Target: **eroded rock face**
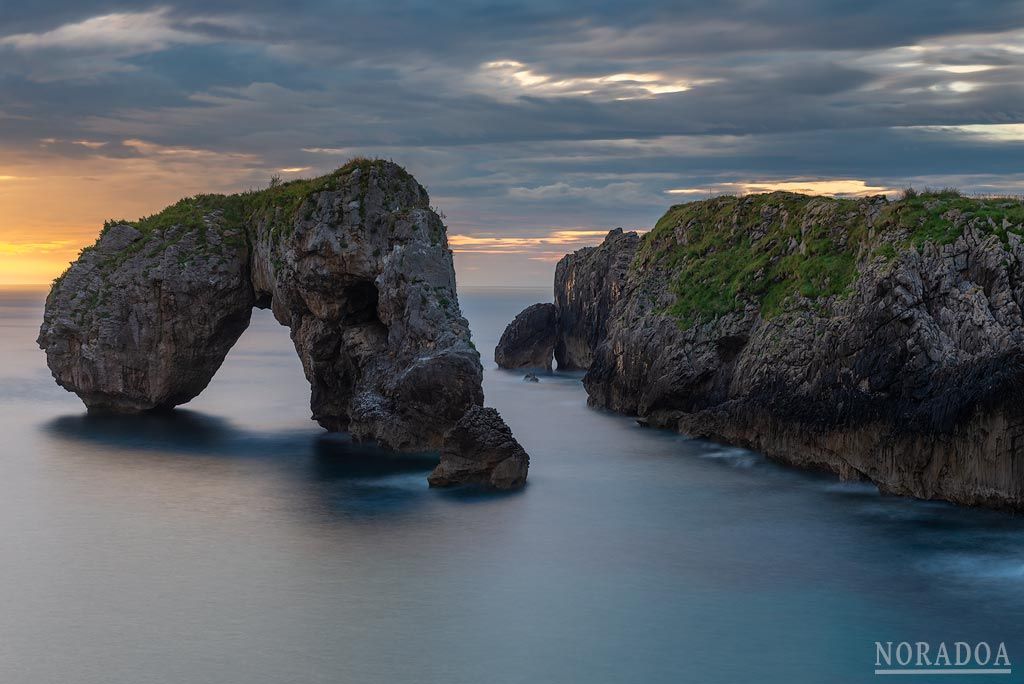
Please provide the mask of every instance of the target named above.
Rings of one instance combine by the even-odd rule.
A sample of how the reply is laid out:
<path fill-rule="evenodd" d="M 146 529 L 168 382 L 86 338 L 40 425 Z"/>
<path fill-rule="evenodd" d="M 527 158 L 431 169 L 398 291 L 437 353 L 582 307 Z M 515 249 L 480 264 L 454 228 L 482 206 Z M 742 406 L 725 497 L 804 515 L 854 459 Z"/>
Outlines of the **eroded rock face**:
<path fill-rule="evenodd" d="M 550 303 L 533 304 L 520 312 L 504 331 L 494 352 L 494 357 L 498 366 L 505 369 L 542 368 L 548 371 L 552 371 L 552 361 L 558 332 L 556 309 L 555 305 Z"/>
<path fill-rule="evenodd" d="M 131 225 L 109 226 L 95 247 L 86 251 L 56 284 L 49 297 L 39 339 L 57 383 L 79 395 L 89 408 L 140 411 L 184 404 L 204 389 L 247 324 L 253 307 L 271 307 L 277 320 L 288 327 L 312 389 L 312 417 L 329 430 L 348 430 L 358 439 L 374 439 L 395 449 L 439 448 L 445 433 L 471 406 L 482 404 L 482 369 L 456 295 L 454 269 L 443 223 L 429 207 L 427 192 L 395 163 L 359 160 L 325 177 L 238 196 L 202 196 L 185 200 L 157 216 Z"/>
<path fill-rule="evenodd" d="M 202 242 L 197 231 L 174 225 L 161 232 L 157 242 L 130 225 L 109 226 L 93 248 L 86 249 L 48 296 L 39 342 L 45 350 L 48 364 L 58 384 L 78 394 L 89 408 L 123 411 L 173 407 L 197 396 L 207 385 L 234 343 L 247 327 L 255 299 L 249 276 L 249 250 L 243 229 L 208 230 Z M 220 226 L 223 217 L 211 215 L 209 224 Z"/>
<path fill-rule="evenodd" d="M 620 299 L 628 270 L 639 241 L 638 234 L 617 228 L 609 233 L 601 245 L 582 249 L 563 257 L 556 266 L 555 281 L 555 304 L 557 308 L 559 328 L 555 350 L 559 370 L 572 370 L 587 369 L 591 364 L 595 347 L 605 338 L 607 322 L 616 303 Z"/>
<path fill-rule="evenodd" d="M 902 206 L 877 198 L 855 201 L 734 198 L 734 214 L 716 204 L 704 219 L 696 208 L 677 224 L 667 224 L 642 239 L 640 249 L 614 235 L 597 249 L 612 252 L 605 260 L 631 262 L 584 380 L 591 404 L 640 417 L 645 423 L 748 447 L 784 462 L 869 480 L 885 492 L 978 505 L 1024 508 L 1024 249 L 1012 219 L 989 219 L 981 209 L 945 210 L 937 199 L 924 205 L 937 218 L 920 220 L 918 205 Z M 798 290 L 768 315 L 763 312 L 768 300 L 724 301 L 732 310 L 694 321 L 679 311 L 681 268 L 706 268 L 699 259 L 686 263 L 673 256 L 693 244 L 707 245 L 732 228 L 776 251 L 778 263 L 765 253 L 762 270 L 748 269 L 754 279 L 777 263 L 803 268 L 814 247 L 825 254 L 849 254 L 857 271 L 846 291 L 810 299 Z M 590 254 L 585 251 L 565 261 L 575 274 L 559 303 L 581 289 L 594 291 L 606 286 L 600 271 L 581 271 L 577 265 Z M 828 292 L 844 263 L 829 256 L 830 269 L 809 270 L 812 285 Z M 950 236 L 948 245 L 922 240 L 920 250 L 913 245 L 917 227 Z M 591 309 L 581 329 L 601 331 L 601 313 Z M 798 236 L 788 243 L 771 238 L 781 224 Z M 823 235 L 813 248 L 810 235 Z"/>
<path fill-rule="evenodd" d="M 440 462 L 427 479 L 431 486 L 442 487 L 460 484 L 478 484 L 501 490 L 519 489 L 525 484 L 529 466 L 529 458 L 499 414 L 495 409 L 474 406 L 462 417 L 446 436 Z"/>

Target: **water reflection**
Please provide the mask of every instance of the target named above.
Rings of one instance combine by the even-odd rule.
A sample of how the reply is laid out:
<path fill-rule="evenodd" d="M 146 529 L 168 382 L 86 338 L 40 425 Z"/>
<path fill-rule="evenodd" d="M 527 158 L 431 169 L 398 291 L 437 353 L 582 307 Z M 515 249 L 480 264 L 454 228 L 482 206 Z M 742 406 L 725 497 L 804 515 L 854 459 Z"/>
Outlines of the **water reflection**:
<path fill-rule="evenodd" d="M 0 376 L 26 382 L 0 382 L 0 484 L 0 534 L 8 551 L 0 568 L 4 605 L 0 618 L 0 681 L 106 684 L 337 682 L 460 684 L 585 681 L 591 683 L 871 682 L 874 639 L 1015 639 L 1024 620 L 1024 519 L 1005 514 L 881 496 L 873 486 L 787 468 L 748 452 L 640 427 L 630 418 L 588 409 L 578 376 L 555 373 L 534 384 L 494 369 L 489 352 L 510 316 L 547 293 L 489 293 L 461 297 L 486 364 L 485 393 L 532 456 L 529 488 L 509 496 L 428 490 L 425 478 L 437 454 L 397 454 L 326 433 L 309 421 L 309 390 L 285 330 L 261 311 L 206 392 L 184 410 L 138 416 L 85 415 L 78 400 L 53 386 L 32 343 L 38 308 L 24 307 L 18 336 L 0 335 Z"/>
<path fill-rule="evenodd" d="M 355 443 L 346 435 L 324 433 L 317 429 L 265 432 L 255 432 L 236 427 L 226 419 L 188 410 L 177 409 L 136 415 L 85 414 L 59 416 L 44 425 L 44 432 L 55 439 L 72 444 L 103 447 L 99 449 L 63 448 L 61 453 L 78 458 L 124 460 L 126 453 L 135 461 L 148 460 L 179 466 L 183 459 L 191 459 L 191 467 L 199 472 L 215 470 L 225 463 L 259 461 L 262 467 L 270 469 L 279 482 L 289 483 L 293 492 L 306 498 L 301 504 L 289 507 L 321 521 L 332 516 L 348 519 L 357 516 L 384 515 L 406 511 L 423 500 L 426 474 L 437 464 L 437 453 L 402 453 L 383 449 L 373 444 Z"/>

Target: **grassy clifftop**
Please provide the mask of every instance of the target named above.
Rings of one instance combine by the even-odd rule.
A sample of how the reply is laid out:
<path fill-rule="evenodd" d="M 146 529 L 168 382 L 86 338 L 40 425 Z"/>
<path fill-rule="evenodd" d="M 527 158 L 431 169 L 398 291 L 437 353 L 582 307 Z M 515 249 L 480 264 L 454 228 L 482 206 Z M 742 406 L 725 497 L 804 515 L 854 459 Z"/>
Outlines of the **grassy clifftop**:
<path fill-rule="evenodd" d="M 1008 241 L 1010 234 L 1024 235 L 1024 201 L 1008 198 L 980 199 L 966 197 L 953 190 L 937 192 L 906 192 L 900 200 L 826 198 L 782 192 L 735 197 L 727 196 L 673 206 L 644 238 L 633 268 L 662 268 L 668 272 L 677 301 L 670 310 L 684 327 L 744 308 L 750 302 L 758 303 L 763 317 L 773 318 L 796 293 L 811 300 L 848 295 L 862 265 L 873 260 L 891 261 L 899 252 L 931 243 L 942 245 L 954 242 L 969 225 Z"/>
<path fill-rule="evenodd" d="M 363 171 L 361 181 L 365 192 L 369 172 L 375 167 L 389 163 L 382 160 L 373 160 L 357 158 L 328 174 L 310 179 L 300 179 L 272 184 L 269 188 L 227 195 L 213 194 L 202 194 L 185 198 L 157 213 L 134 221 L 124 220 L 110 220 L 105 223 L 104 230 L 116 224 L 130 224 L 144 233 L 162 230 L 175 226 L 191 227 L 202 231 L 204 224 L 204 217 L 213 212 L 221 212 L 226 227 L 239 226 L 257 216 L 274 216 L 276 220 L 287 223 L 294 219 L 306 199 L 319 192 L 339 189 L 345 178 L 357 170 Z"/>
<path fill-rule="evenodd" d="M 155 252 L 168 246 L 168 240 L 180 239 L 185 234 L 194 234 L 198 248 L 206 248 L 208 230 L 218 230 L 225 244 L 239 246 L 249 239 L 248 227 L 258 222 L 266 223 L 272 235 L 284 234 L 291 229 L 302 212 L 310 213 L 314 206 L 306 201 L 320 191 L 339 190 L 356 169 L 361 171 L 359 182 L 365 195 L 371 172 L 392 162 L 357 158 L 328 174 L 314 178 L 272 183 L 268 188 L 232 194 L 201 194 L 184 198 L 157 213 L 136 220 L 110 219 L 104 223 L 100 238 L 114 226 L 126 224 L 135 227 L 144 237 L 134 242 L 123 251 L 107 260 L 114 265 L 143 250 Z M 94 249 L 96 244 L 81 249 L 80 257 Z M 393 165 L 401 175 L 412 178 L 403 168 Z M 63 279 L 66 272 L 53 281 L 55 285 Z M 210 221 L 211 216 L 216 216 L 218 220 Z"/>

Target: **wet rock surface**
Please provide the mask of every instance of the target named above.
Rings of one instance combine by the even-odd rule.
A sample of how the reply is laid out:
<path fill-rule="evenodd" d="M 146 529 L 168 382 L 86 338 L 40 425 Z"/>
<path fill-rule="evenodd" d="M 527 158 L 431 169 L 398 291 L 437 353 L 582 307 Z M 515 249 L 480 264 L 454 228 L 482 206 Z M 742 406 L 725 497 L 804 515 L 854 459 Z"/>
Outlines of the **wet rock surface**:
<path fill-rule="evenodd" d="M 529 466 L 529 457 L 517 441 L 496 409 L 482 407 L 473 407 L 461 418 L 446 436 L 439 464 L 428 478 L 429 485 L 436 487 L 469 484 L 476 484 L 500 490 L 518 489 L 525 485 Z"/>

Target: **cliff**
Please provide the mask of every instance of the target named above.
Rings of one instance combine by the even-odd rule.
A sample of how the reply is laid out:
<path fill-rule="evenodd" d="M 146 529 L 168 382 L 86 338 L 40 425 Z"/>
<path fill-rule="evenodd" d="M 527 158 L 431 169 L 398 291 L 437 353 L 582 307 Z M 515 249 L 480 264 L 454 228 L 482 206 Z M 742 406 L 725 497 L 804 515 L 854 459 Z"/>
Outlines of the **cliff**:
<path fill-rule="evenodd" d="M 356 439 L 371 439 L 400 450 L 441 448 L 446 434 L 470 408 L 483 403 L 481 364 L 458 304 L 453 265 L 443 222 L 430 207 L 427 192 L 402 168 L 391 162 L 356 160 L 324 177 L 275 185 L 265 190 L 234 195 L 201 195 L 185 199 L 156 215 L 137 221 L 108 221 L 99 239 L 53 284 L 38 341 L 58 384 L 78 394 L 90 409 L 132 412 L 174 407 L 196 397 L 207 385 L 246 326 L 254 307 L 270 308 L 277 320 L 288 328 L 310 385 L 312 417 L 328 430 L 349 431 Z"/>
<path fill-rule="evenodd" d="M 650 233 L 630 243 L 614 232 L 601 247 L 567 256 L 557 271 L 556 302 L 570 301 L 575 292 L 602 293 L 611 307 L 566 319 L 559 304 L 559 340 L 585 340 L 575 358 L 593 355 L 584 382 L 592 405 L 639 416 L 644 423 L 745 446 L 787 463 L 870 480 L 886 492 L 974 505 L 1024 508 L 1024 403 L 1020 400 L 1024 378 L 1024 204 L 1014 199 L 968 199 L 954 192 L 907 194 L 896 202 L 880 197 L 857 200 L 811 197 L 785 193 L 719 198 L 672 207 Z M 604 264 L 629 262 L 624 276 Z"/>

